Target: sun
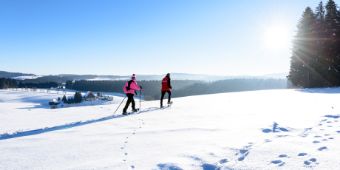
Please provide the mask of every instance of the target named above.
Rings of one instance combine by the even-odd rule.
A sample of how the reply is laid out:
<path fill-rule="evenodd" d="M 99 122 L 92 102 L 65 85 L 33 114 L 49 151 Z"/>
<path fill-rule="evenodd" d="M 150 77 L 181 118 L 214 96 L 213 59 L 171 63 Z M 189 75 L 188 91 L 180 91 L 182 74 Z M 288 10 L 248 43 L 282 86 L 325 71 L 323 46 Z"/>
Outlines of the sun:
<path fill-rule="evenodd" d="M 272 25 L 274 26 L 270 26 L 265 29 L 263 37 L 265 47 L 269 49 L 276 50 L 282 49 L 286 49 L 290 48 L 291 43 L 292 39 L 291 32 L 290 34 L 289 28 L 283 25 Z"/>

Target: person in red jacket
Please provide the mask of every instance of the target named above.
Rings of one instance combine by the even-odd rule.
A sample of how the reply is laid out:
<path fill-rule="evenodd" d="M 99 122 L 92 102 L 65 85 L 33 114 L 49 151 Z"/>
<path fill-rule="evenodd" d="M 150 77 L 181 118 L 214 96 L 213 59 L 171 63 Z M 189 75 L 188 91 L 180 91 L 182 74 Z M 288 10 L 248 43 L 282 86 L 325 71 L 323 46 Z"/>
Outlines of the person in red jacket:
<path fill-rule="evenodd" d="M 169 104 L 173 103 L 171 101 L 171 92 L 172 88 L 171 84 L 170 73 L 166 73 L 168 74 L 162 79 L 161 97 L 160 102 L 160 106 L 162 109 L 163 105 L 163 100 L 165 93 L 168 93 L 168 104 Z"/>
<path fill-rule="evenodd" d="M 140 85 L 139 87 L 138 84 L 137 84 L 135 75 L 134 73 L 131 77 L 131 80 L 130 80 L 124 84 L 123 90 L 126 95 L 128 99 L 125 106 L 123 110 L 123 115 L 125 115 L 127 114 L 127 110 L 130 104 L 131 102 L 132 104 L 132 111 L 134 112 L 138 111 L 135 107 L 134 94 L 135 96 L 136 90 L 140 90 L 142 89 Z"/>

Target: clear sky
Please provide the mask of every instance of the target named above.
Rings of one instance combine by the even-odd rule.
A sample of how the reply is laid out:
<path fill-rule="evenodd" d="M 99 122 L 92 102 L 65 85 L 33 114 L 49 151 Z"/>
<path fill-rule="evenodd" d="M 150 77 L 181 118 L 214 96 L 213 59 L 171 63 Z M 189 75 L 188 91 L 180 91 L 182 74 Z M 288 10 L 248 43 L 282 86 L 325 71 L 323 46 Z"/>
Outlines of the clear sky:
<path fill-rule="evenodd" d="M 303 10 L 308 6 L 315 8 L 320 0 L 0 0 L 0 70 L 42 74 L 59 74 L 63 73 L 86 74 L 162 74 L 168 72 L 180 72 L 202 74 L 229 75 L 255 75 L 288 72 L 291 53 L 291 39 L 295 34 L 297 22 L 301 17 Z"/>

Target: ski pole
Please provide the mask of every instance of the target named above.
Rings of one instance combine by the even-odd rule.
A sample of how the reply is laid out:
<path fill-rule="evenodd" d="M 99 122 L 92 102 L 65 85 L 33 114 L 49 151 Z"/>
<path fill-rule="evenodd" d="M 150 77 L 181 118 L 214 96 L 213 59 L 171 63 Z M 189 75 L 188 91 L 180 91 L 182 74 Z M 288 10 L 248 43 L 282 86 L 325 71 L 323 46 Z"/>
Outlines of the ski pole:
<path fill-rule="evenodd" d="M 140 90 L 140 100 L 139 101 L 140 105 L 139 110 L 141 110 L 141 106 L 142 94 L 142 90 Z"/>
<path fill-rule="evenodd" d="M 115 115 L 117 111 L 126 98 L 126 95 L 118 106 L 114 113 Z"/>

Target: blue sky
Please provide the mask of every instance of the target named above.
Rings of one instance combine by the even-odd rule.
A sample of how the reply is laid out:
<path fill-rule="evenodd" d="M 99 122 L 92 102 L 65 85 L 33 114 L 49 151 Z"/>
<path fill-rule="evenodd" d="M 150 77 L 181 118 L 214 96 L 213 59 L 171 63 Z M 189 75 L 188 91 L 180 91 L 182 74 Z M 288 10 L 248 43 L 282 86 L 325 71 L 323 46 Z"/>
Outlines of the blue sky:
<path fill-rule="evenodd" d="M 319 0 L 251 0 L 109 0 L 0 0 L 0 57 L 1 61 L 0 70 L 25 72 L 39 74 L 59 74 L 63 73 L 86 74 L 162 74 L 168 72 L 180 72 L 202 74 L 229 75 L 255 75 L 288 72 L 291 49 L 291 44 L 286 43 L 280 44 L 278 40 L 290 41 L 296 30 L 296 25 L 306 7 L 310 5 L 313 9 L 318 5 Z M 267 33 L 277 30 L 278 26 L 285 36 L 275 36 L 281 31 L 274 31 L 274 35 Z M 269 48 L 268 44 L 277 45 Z"/>

